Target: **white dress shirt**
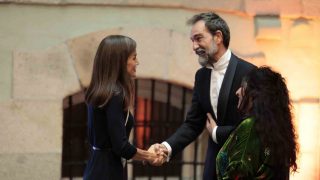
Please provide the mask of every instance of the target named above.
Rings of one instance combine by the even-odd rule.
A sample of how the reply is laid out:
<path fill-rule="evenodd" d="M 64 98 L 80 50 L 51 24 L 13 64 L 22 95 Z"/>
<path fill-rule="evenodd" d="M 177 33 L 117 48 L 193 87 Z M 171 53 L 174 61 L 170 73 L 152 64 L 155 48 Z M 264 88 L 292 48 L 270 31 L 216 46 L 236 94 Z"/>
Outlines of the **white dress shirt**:
<path fill-rule="evenodd" d="M 223 80 L 225 74 L 231 57 L 231 51 L 228 49 L 224 54 L 217 62 L 213 64 L 213 67 L 209 65 L 205 67 L 213 70 L 211 72 L 210 92 L 210 99 L 211 105 L 216 116 L 217 118 L 217 111 L 218 99 L 220 90 Z M 171 157 L 172 149 L 170 145 L 165 141 L 161 144 L 165 145 L 168 150 L 168 157 L 167 161 L 169 161 L 170 157 Z M 213 129 L 212 134 L 212 138 L 215 143 L 219 143 L 217 142 L 216 133 L 218 125 Z"/>
<path fill-rule="evenodd" d="M 220 90 L 224 77 L 226 70 L 230 61 L 231 55 L 231 51 L 228 49 L 224 54 L 217 62 L 213 64 L 213 68 L 212 66 L 207 66 L 207 68 L 212 69 L 211 73 L 210 92 L 210 99 L 212 108 L 216 117 L 217 117 L 217 111 L 218 99 Z M 217 143 L 216 132 L 218 126 L 217 126 L 213 129 L 212 134 L 212 138 L 215 143 Z"/>

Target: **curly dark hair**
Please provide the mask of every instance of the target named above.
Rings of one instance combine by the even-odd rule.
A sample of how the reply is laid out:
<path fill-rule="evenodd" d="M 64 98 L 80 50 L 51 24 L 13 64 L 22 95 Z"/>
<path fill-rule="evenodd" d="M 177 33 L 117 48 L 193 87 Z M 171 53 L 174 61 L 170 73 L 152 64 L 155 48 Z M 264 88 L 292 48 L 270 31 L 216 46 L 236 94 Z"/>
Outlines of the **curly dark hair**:
<path fill-rule="evenodd" d="M 274 71 L 269 67 L 264 66 L 253 70 L 245 77 L 242 84 L 244 97 L 240 106 L 240 111 L 245 112 L 246 116 L 253 117 L 256 121 L 255 128 L 264 147 L 269 149 L 271 154 L 270 159 L 271 164 L 275 167 L 290 167 L 294 173 L 297 169 L 297 164 L 296 162 L 298 149 L 296 132 L 292 121 L 291 104 L 287 87 L 284 78 L 278 73 Z"/>

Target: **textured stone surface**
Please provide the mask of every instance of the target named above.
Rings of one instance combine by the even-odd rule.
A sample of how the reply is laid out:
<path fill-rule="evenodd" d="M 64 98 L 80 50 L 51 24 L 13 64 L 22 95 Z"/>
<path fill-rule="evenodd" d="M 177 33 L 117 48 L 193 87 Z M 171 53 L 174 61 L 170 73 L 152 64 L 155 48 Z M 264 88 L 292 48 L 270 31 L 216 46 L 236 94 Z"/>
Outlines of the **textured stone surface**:
<path fill-rule="evenodd" d="M 274 67 L 278 71 L 286 78 L 288 87 L 292 98 L 297 99 L 304 97 L 320 97 L 320 80 L 319 82 L 320 73 L 318 69 L 320 69 L 319 57 L 320 48 L 318 39 L 320 38 L 319 34 L 316 30 L 318 27 L 317 22 L 311 22 L 307 26 L 304 20 L 302 24 L 282 17 L 281 22 L 281 39 L 276 41 L 270 40 L 261 40 L 257 41 L 262 51 L 265 53 L 268 65 Z M 306 38 L 307 37 L 313 37 L 311 38 Z"/>
<path fill-rule="evenodd" d="M 318 0 L 304 0 L 301 2 L 302 6 L 302 11 L 304 16 L 311 16 L 316 17 L 320 16 L 320 1 Z"/>
<path fill-rule="evenodd" d="M 318 0 L 290 1 L 261 0 L 241 1 L 245 4 L 236 4 L 240 1 L 175 1 L 167 0 L 145 1 L 141 0 L 111 1 L 59 1 L 60 5 L 40 6 L 27 3 L 40 1 L 21 0 L 29 5 L 0 4 L 0 97 L 20 99 L 0 104 L 0 159 L 0 179 L 60 179 L 61 156 L 50 159 L 47 154 L 61 152 L 62 130 L 62 98 L 80 89 L 77 74 L 83 85 L 87 84 L 91 75 L 91 63 L 99 38 L 113 31 L 129 35 L 138 41 L 138 57 L 141 63 L 138 68 L 138 77 L 153 77 L 193 85 L 194 71 L 198 69 L 197 58 L 192 51 L 189 35 L 189 27 L 185 25 L 185 21 L 194 14 L 201 11 L 217 10 L 228 23 L 231 29 L 231 48 L 235 54 L 258 65 L 267 64 L 280 72 L 286 77 L 289 89 L 293 98 L 297 100 L 304 97 L 310 97 L 315 99 L 320 97 L 319 65 L 320 53 L 320 28 Z M 319 118 L 319 104 L 309 105 L 308 101 L 300 104 L 303 109 L 295 112 L 295 116 L 299 121 L 299 137 L 306 139 L 301 144 L 301 158 L 299 162 L 300 168 L 296 179 L 319 179 L 319 162 L 314 161 L 314 157 L 319 157 L 319 137 L 317 133 Z M 281 33 L 280 38 L 256 38 L 255 33 L 254 14 L 280 14 L 281 27 L 277 28 L 278 32 L 272 34 Z M 113 2 L 121 6 L 112 6 L 104 5 L 87 5 L 109 3 Z M 74 5 L 62 6 L 67 2 L 83 5 Z M 57 1 L 43 1 L 54 5 Z M 242 13 L 242 8 L 246 12 L 247 7 L 250 11 L 246 14 Z M 12 97 L 10 84 L 14 85 Z M 271 36 L 267 31 L 264 37 Z M 12 56 L 14 52 L 14 63 L 12 63 Z M 67 42 L 67 47 L 62 43 Z"/>
<path fill-rule="evenodd" d="M 237 15 L 226 14 L 222 14 L 222 16 L 228 23 L 230 30 L 231 38 L 229 47 L 235 55 L 258 66 L 267 64 L 266 63 L 265 54 L 263 53 L 257 43 L 256 44 L 255 29 L 254 18 L 252 17 L 245 17 Z"/>
<path fill-rule="evenodd" d="M 79 75 L 81 82 L 84 86 L 88 86 L 91 80 L 92 66 L 97 47 L 101 40 L 108 35 L 113 34 L 122 34 L 133 38 L 137 43 L 137 47 L 138 59 L 140 63 L 137 70 L 137 76 L 142 77 L 149 77 L 161 79 L 173 79 L 181 84 L 193 85 L 194 73 L 199 66 L 197 62 L 197 58 L 192 51 L 191 43 L 187 35 L 166 29 L 156 28 L 136 28 L 134 29 L 122 28 L 120 29 L 114 29 L 93 33 L 72 39 L 68 41 L 68 46 L 72 55 L 72 57 L 75 63 L 76 70 Z"/>
<path fill-rule="evenodd" d="M 68 47 L 71 54 L 71 56 L 74 62 L 76 71 L 79 76 L 81 84 L 87 87 L 89 84 L 91 79 L 93 63 L 97 48 L 102 39 L 108 35 L 115 34 L 119 34 L 121 30 L 120 28 L 118 29 L 97 32 L 88 34 L 83 36 L 77 37 L 67 41 Z"/>
<path fill-rule="evenodd" d="M 49 4 L 57 4 L 61 5 L 66 4 L 89 4 L 106 5 L 129 6 L 159 7 L 181 8 L 186 9 L 195 9 L 204 11 L 217 10 L 242 13 L 247 13 L 252 15 L 261 14 L 277 14 L 287 16 L 319 16 L 320 14 L 319 7 L 320 9 L 320 2 L 317 0 L 284 0 L 280 1 L 276 0 L 235 0 L 231 1 L 219 0 L 203 0 L 199 1 L 185 0 L 174 0 L 176 1 L 168 0 L 121 0 L 123 1 L 115 0 L 107 0 L 109 1 L 101 0 L 0 0 L 0 2 L 10 2 L 26 4 L 30 3 Z"/>
<path fill-rule="evenodd" d="M 281 24 L 280 17 L 278 16 L 270 16 L 266 15 L 268 16 L 255 16 L 254 20 L 255 26 L 255 33 L 256 39 L 261 40 L 280 40 L 282 36 L 281 29 Z"/>
<path fill-rule="evenodd" d="M 319 16 L 320 14 L 320 1 L 318 0 L 280 0 L 282 1 L 274 0 L 245 0 L 245 12 L 249 14 L 255 15 L 256 14 L 278 14 L 284 16 L 292 16 L 296 17 L 303 16 L 309 17 L 307 16 Z"/>
<path fill-rule="evenodd" d="M 123 29 L 123 33 L 128 35 L 136 40 L 138 45 L 137 47 L 138 59 L 140 63 L 137 70 L 137 75 L 141 77 L 149 77 L 167 80 L 173 80 L 183 84 L 189 85 L 193 85 L 195 71 L 199 68 L 196 58 L 192 51 L 191 43 L 188 35 L 181 33 L 176 32 L 172 30 L 167 29 L 155 28 L 144 28 L 142 29 Z"/>
<path fill-rule="evenodd" d="M 61 178 L 61 153 L 6 153 L 4 154 L 0 154 L 0 174 L 1 180 L 23 180 L 21 179 L 30 180 L 57 180 Z"/>
<path fill-rule="evenodd" d="M 243 0 L 235 0 L 231 1 L 219 0 L 215 0 L 214 2 L 211 0 L 191 1 L 193 0 L 173 0 L 175 1 L 169 0 L 107 0 L 109 1 L 101 0 L 1 0 L 5 2 L 25 3 L 29 3 L 52 4 L 93 4 L 106 5 L 129 6 L 142 6 L 149 7 L 147 6 L 158 7 L 168 7 L 175 8 L 198 9 L 204 9 L 208 10 L 217 9 L 225 9 L 229 11 L 239 11 L 244 9 Z"/>
<path fill-rule="evenodd" d="M 302 10 L 301 1 L 299 0 L 284 0 L 280 1 L 276 0 L 245 0 L 245 11 L 246 13 L 254 15 L 259 14 L 269 14 L 294 15 L 296 16 L 301 15 L 301 8 Z"/>
<path fill-rule="evenodd" d="M 70 58 L 70 55 L 65 45 L 62 45 L 45 50 L 41 51 L 14 51 L 13 91 L 13 97 L 16 99 L 38 99 L 55 100 L 64 98 L 65 94 L 70 94 L 80 90 L 79 81 L 73 65 Z"/>
<path fill-rule="evenodd" d="M 170 50 L 171 58 L 168 64 L 169 72 L 169 79 L 193 87 L 194 83 L 194 79 L 196 71 L 200 68 L 200 66 L 198 62 L 198 56 L 193 52 L 192 47 L 192 43 L 189 38 L 189 35 L 185 35 L 174 33 L 173 33 L 170 45 L 172 47 Z"/>
<path fill-rule="evenodd" d="M 11 87 L 12 79 L 12 75 L 11 77 L 12 71 L 12 61 L 8 59 L 4 58 L 6 57 L 5 55 L 0 53 L 0 102 L 11 98 L 12 86 Z M 1 44 L 0 47 L 1 49 Z M 0 37 L 1 39 L 1 35 Z"/>
<path fill-rule="evenodd" d="M 51 152 L 60 153 L 62 149 L 62 101 L 13 101 L 0 104 L 0 117 L 1 121 L 0 130 L 0 140 L 1 144 L 0 149 L 0 154 L 11 153 L 29 153 L 27 152 L 38 153 Z"/>
<path fill-rule="evenodd" d="M 252 15 L 261 14 L 277 14 L 287 16 L 319 16 L 320 14 L 319 7 L 320 9 L 320 2 L 317 0 L 284 0 L 280 1 L 276 0 L 235 0 L 231 1 L 221 0 L 203 0 L 199 1 L 185 0 L 174 0 L 176 1 L 168 0 L 121 0 L 123 1 L 115 0 L 107 0 L 109 1 L 101 0 L 0 0 L 0 2 L 9 2 L 26 4 L 30 3 L 49 4 L 56 4 L 60 5 L 69 4 L 93 4 L 100 5 L 133 6 L 156 7 L 163 7 L 189 9 L 193 9 L 205 11 L 215 10 L 241 13 L 247 13 Z"/>

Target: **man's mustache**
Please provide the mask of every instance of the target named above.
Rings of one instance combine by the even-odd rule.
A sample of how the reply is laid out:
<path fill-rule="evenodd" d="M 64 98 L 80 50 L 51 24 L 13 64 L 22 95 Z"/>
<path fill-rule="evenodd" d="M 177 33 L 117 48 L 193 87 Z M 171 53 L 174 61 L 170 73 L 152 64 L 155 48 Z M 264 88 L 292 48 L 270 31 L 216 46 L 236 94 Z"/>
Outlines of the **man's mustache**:
<path fill-rule="evenodd" d="M 199 48 L 195 50 L 195 53 L 199 56 L 204 56 L 206 53 L 205 49 Z"/>

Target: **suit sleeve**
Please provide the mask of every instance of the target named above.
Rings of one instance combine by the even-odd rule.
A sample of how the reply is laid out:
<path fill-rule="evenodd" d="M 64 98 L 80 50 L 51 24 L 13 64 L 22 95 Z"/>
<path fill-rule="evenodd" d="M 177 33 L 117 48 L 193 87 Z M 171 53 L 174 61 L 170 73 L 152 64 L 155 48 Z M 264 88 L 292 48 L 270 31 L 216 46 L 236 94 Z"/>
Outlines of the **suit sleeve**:
<path fill-rule="evenodd" d="M 198 86 L 197 82 L 199 82 L 199 80 L 198 71 L 195 76 L 195 82 L 192 100 L 191 106 L 187 114 L 186 120 L 183 123 L 171 137 L 166 140 L 166 142 L 168 142 L 172 149 L 172 156 L 174 156 L 179 152 L 183 150 L 186 146 L 196 139 L 203 130 L 205 126 L 206 119 L 206 115 L 203 111 L 199 101 L 198 90 Z"/>
<path fill-rule="evenodd" d="M 123 111 L 123 98 L 120 96 L 113 96 L 109 101 L 105 109 L 106 114 L 107 118 L 107 122 L 108 130 L 111 142 L 112 150 L 112 151 L 118 155 L 127 159 L 131 159 L 135 154 L 137 151 L 136 147 L 135 147 L 129 143 L 126 133 L 125 122 L 125 118 Z"/>
<path fill-rule="evenodd" d="M 231 133 L 235 128 L 235 126 L 218 126 L 216 133 L 216 136 L 218 144 L 219 144 L 223 145 Z"/>

